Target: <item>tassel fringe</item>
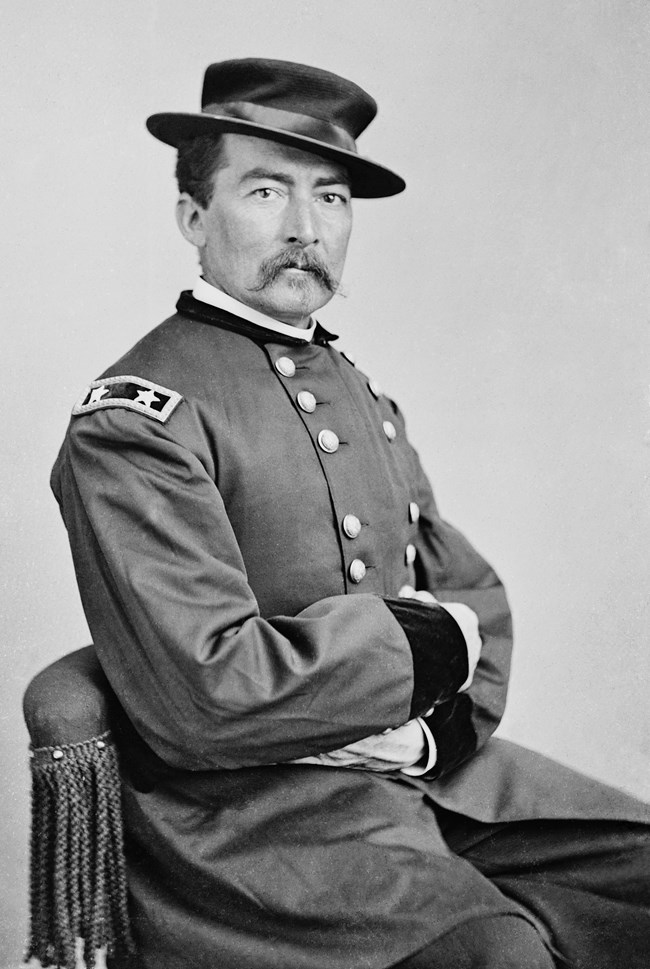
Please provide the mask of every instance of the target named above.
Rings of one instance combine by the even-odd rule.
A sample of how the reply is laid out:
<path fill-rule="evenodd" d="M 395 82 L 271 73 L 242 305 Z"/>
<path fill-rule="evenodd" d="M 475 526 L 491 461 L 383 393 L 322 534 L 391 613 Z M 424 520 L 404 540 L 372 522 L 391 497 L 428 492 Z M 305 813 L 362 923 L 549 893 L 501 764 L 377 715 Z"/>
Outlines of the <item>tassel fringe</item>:
<path fill-rule="evenodd" d="M 75 969 L 78 954 L 83 956 L 87 969 L 94 969 L 98 950 L 103 948 L 114 966 L 126 965 L 134 952 L 127 911 L 127 886 L 121 808 L 120 780 L 116 749 L 109 731 L 82 743 L 31 749 L 32 793 L 31 876 L 31 927 L 26 959 L 37 958 L 43 967 L 55 966 L 61 969 Z"/>

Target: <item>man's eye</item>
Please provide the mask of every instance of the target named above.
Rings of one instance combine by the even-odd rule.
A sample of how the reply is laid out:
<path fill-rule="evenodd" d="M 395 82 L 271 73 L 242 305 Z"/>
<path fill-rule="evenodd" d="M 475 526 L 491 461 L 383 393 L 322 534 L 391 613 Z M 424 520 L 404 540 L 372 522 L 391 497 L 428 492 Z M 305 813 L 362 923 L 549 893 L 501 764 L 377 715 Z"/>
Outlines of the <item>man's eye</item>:
<path fill-rule="evenodd" d="M 268 199 L 278 194 L 276 190 L 269 187 L 260 187 L 262 188 L 255 189 L 252 194 L 260 198 L 264 199 Z"/>
<path fill-rule="evenodd" d="M 327 193 L 322 196 L 323 201 L 329 204 L 338 204 L 343 205 L 347 204 L 347 199 L 344 195 L 337 193 Z"/>

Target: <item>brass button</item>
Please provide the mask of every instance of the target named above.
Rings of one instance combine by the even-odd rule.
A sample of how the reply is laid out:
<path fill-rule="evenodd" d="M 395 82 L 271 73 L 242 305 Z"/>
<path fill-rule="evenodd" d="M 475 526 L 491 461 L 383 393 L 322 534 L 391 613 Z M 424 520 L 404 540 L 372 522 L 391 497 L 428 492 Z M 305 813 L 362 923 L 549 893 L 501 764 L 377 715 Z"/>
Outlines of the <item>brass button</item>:
<path fill-rule="evenodd" d="M 367 569 L 363 561 L 359 559 L 355 559 L 350 563 L 349 570 L 350 579 L 353 583 L 358 584 L 364 579 Z"/>
<path fill-rule="evenodd" d="M 406 584 L 400 588 L 398 593 L 398 597 L 405 598 L 413 598 L 415 595 L 415 590 L 411 585 Z"/>
<path fill-rule="evenodd" d="M 413 501 L 409 503 L 409 519 L 412 524 L 418 522 L 420 515 L 420 510 L 419 505 Z"/>
<path fill-rule="evenodd" d="M 417 554 L 415 546 L 410 543 L 406 546 L 405 553 L 405 560 L 407 565 L 411 565 L 414 563 Z"/>
<path fill-rule="evenodd" d="M 340 443 L 338 436 L 332 430 L 324 429 L 319 432 L 317 440 L 321 449 L 327 453 L 333 453 L 338 450 Z"/>
<path fill-rule="evenodd" d="M 296 370 L 296 366 L 294 362 L 290 357 L 282 356 L 276 360 L 275 365 L 276 370 L 283 376 L 288 377 L 294 377 Z"/>
<path fill-rule="evenodd" d="M 383 429 L 386 436 L 388 440 L 392 442 L 396 438 L 397 434 L 394 424 L 390 421 L 387 420 L 383 422 Z"/>
<path fill-rule="evenodd" d="M 312 413 L 316 410 L 317 402 L 315 397 L 310 391 L 300 391 L 297 396 L 297 401 L 300 409 L 307 413 Z"/>
<path fill-rule="evenodd" d="M 351 539 L 355 539 L 359 536 L 362 527 L 359 518 L 352 514 L 347 514 L 343 520 L 343 530 L 347 537 Z"/>
<path fill-rule="evenodd" d="M 370 380 L 368 383 L 368 387 L 372 395 L 377 399 L 383 394 L 378 384 L 375 380 Z"/>

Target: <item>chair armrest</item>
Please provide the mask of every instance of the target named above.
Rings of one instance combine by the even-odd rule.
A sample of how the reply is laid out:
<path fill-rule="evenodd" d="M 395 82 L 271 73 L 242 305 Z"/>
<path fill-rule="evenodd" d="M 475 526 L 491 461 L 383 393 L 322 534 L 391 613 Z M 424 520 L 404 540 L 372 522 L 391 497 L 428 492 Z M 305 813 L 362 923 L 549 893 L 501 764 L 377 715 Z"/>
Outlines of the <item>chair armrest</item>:
<path fill-rule="evenodd" d="M 93 646 L 87 646 L 65 656 L 48 666 L 33 678 L 24 695 L 23 706 L 25 719 L 32 743 L 33 748 L 49 747 L 79 743 L 101 735 L 111 728 L 114 715 L 116 700 L 98 660 Z"/>
<path fill-rule="evenodd" d="M 119 707 L 91 646 L 68 655 L 47 667 L 31 681 L 24 696 L 24 714 L 31 740 L 32 810 L 30 894 L 31 924 L 26 960 L 37 958 L 43 966 L 57 965 L 61 969 L 75 969 L 78 954 L 82 956 L 88 969 L 93 969 L 98 951 L 104 948 L 115 966 L 127 966 L 134 952 L 128 916 L 119 763 L 112 731 Z"/>

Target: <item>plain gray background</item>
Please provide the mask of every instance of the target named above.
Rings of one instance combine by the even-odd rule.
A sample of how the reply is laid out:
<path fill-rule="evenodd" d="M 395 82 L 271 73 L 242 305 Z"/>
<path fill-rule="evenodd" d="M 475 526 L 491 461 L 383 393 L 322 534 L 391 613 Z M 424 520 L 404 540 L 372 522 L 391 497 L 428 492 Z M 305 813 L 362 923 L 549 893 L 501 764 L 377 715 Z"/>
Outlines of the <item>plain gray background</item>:
<path fill-rule="evenodd" d="M 402 407 L 445 516 L 464 529 L 505 578 L 516 617 L 517 652 L 503 733 L 650 800 L 648 549 L 650 545 L 647 432 L 649 424 L 648 259 L 650 192 L 650 4 L 641 0 L 241 0 L 67 0 L 57 3 L 21 1 L 3 6 L 2 216 L 3 354 L 3 536 L 0 568 L 3 601 L 1 903 L 0 966 L 17 965 L 27 928 L 28 767 L 19 699 L 27 682 L 45 663 L 89 641 L 62 526 L 47 479 L 73 403 L 85 385 L 173 308 L 179 289 L 192 286 L 197 260 L 174 226 L 173 151 L 147 135 L 143 119 L 157 110 L 198 110 L 203 70 L 210 61 L 241 56 L 270 56 L 313 63 L 353 78 L 379 99 L 379 117 L 360 142 L 360 150 L 406 176 L 408 191 L 392 200 L 358 202 L 344 291 L 319 317 Z"/>

